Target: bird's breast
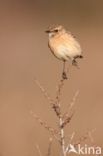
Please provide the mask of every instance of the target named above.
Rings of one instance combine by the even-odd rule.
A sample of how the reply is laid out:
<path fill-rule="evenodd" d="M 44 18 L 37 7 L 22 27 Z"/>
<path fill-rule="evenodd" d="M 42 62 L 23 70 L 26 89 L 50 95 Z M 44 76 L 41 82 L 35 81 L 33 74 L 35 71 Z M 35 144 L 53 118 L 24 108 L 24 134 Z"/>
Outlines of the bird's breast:
<path fill-rule="evenodd" d="M 49 40 L 49 46 L 52 52 L 56 57 L 60 59 L 65 60 L 71 59 L 77 55 L 80 55 L 81 53 L 81 48 L 79 44 L 74 38 L 70 38 L 67 36 L 56 36 L 58 37 L 54 37 L 50 39 Z"/>

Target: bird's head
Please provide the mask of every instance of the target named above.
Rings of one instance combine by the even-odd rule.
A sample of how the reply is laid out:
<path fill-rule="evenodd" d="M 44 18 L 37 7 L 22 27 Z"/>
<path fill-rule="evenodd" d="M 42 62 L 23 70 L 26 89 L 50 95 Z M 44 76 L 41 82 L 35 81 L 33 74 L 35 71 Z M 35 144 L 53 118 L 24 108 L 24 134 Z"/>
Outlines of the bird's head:
<path fill-rule="evenodd" d="M 52 37 L 63 32 L 65 32 L 65 30 L 63 26 L 59 25 L 57 26 L 49 27 L 45 32 L 49 34 L 49 37 Z"/>

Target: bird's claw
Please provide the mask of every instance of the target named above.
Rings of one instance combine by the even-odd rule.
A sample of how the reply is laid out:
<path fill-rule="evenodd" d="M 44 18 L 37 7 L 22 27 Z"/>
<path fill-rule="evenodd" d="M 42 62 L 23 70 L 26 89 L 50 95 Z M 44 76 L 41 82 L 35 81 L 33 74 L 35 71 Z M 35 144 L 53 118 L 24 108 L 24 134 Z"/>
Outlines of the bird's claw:
<path fill-rule="evenodd" d="M 62 78 L 65 80 L 69 79 L 68 78 L 65 71 L 64 73 L 63 71 L 62 76 Z"/>
<path fill-rule="evenodd" d="M 73 65 L 77 67 L 79 70 L 79 67 L 77 61 L 74 59 L 73 58 L 72 65 Z"/>

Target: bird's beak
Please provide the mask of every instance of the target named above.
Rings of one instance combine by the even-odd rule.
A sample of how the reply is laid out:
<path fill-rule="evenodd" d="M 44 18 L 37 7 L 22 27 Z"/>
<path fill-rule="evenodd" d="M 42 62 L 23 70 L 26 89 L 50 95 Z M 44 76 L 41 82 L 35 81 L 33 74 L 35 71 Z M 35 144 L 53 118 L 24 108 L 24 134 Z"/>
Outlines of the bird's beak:
<path fill-rule="evenodd" d="M 44 32 L 49 33 L 50 33 L 50 30 L 47 30 Z"/>

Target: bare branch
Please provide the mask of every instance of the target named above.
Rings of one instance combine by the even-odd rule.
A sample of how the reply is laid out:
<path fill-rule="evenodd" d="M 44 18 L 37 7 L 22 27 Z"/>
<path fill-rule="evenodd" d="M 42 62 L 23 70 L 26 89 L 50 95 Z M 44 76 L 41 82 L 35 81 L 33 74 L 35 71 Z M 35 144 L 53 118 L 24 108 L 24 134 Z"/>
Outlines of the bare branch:
<path fill-rule="evenodd" d="M 50 132 L 51 132 L 52 135 L 60 142 L 60 141 L 57 136 L 58 134 L 59 136 L 59 134 L 58 130 L 55 129 L 49 126 L 43 121 L 41 121 L 43 120 L 39 118 L 41 117 L 38 117 L 35 113 L 31 111 L 30 113 L 40 124 L 41 125 Z"/>
<path fill-rule="evenodd" d="M 79 90 L 77 90 L 74 95 L 71 102 L 70 103 L 68 107 L 67 105 L 67 111 L 64 113 L 63 118 L 67 118 L 65 117 L 69 115 L 69 113 L 73 107 L 79 94 Z"/>
<path fill-rule="evenodd" d="M 61 94 L 64 84 L 65 79 L 61 79 L 57 89 L 56 99 L 56 103 L 60 104 L 58 103 L 60 103 L 60 98 Z"/>
<path fill-rule="evenodd" d="M 49 102 L 57 116 L 59 117 L 61 113 L 60 112 L 60 107 L 58 103 L 60 96 L 61 89 L 62 83 L 63 82 L 62 80 L 59 86 L 58 85 L 58 90 L 56 98 L 56 101 L 55 101 L 51 98 L 47 92 L 38 80 L 35 78 L 34 80 L 37 85 L 40 89 L 43 94 Z"/>
<path fill-rule="evenodd" d="M 74 131 L 71 136 L 68 144 L 65 151 L 67 154 L 69 146 L 71 143 L 74 137 L 75 133 Z"/>
<path fill-rule="evenodd" d="M 49 102 L 50 104 L 54 103 L 54 102 L 47 92 L 44 88 L 36 78 L 34 78 L 34 81 L 40 89 L 43 94 Z"/>
<path fill-rule="evenodd" d="M 47 156 L 51 156 L 51 148 L 53 139 L 51 137 L 49 140 L 49 144 L 48 149 Z"/>
<path fill-rule="evenodd" d="M 60 137 L 62 150 L 62 156 L 66 156 L 65 147 L 65 140 L 64 131 L 64 127 L 62 126 L 63 122 L 62 118 L 61 117 L 59 121 L 60 127 Z"/>
<path fill-rule="evenodd" d="M 52 107 L 54 111 L 55 112 L 57 117 L 60 118 L 61 114 L 60 107 L 57 103 L 53 103 L 55 104 L 52 104 Z"/>
<path fill-rule="evenodd" d="M 76 145 L 80 144 L 86 140 L 89 139 L 92 141 L 90 137 L 90 136 L 95 130 L 94 128 L 93 130 L 86 132 L 87 133 L 83 136 L 79 138 L 79 139 L 75 144 L 74 142 L 74 146 L 78 146 Z M 93 138 L 92 137 L 92 139 L 93 139 Z"/>
<path fill-rule="evenodd" d="M 55 101 L 52 106 L 52 107 L 54 110 L 58 118 L 62 117 L 61 116 L 60 100 L 62 99 L 60 99 L 62 91 L 64 84 L 65 79 L 62 78 L 60 81 L 59 86 L 58 84 L 57 91 Z"/>
<path fill-rule="evenodd" d="M 73 132 L 70 138 L 69 143 L 71 143 L 75 135 L 75 132 Z"/>
<path fill-rule="evenodd" d="M 63 122 L 62 125 L 63 129 L 68 123 L 70 123 L 71 120 L 74 114 L 74 111 L 70 116 L 66 116 L 66 117 Z"/>
<path fill-rule="evenodd" d="M 37 143 L 36 148 L 38 152 L 38 154 L 39 156 L 43 156 L 40 149 L 39 145 Z"/>

